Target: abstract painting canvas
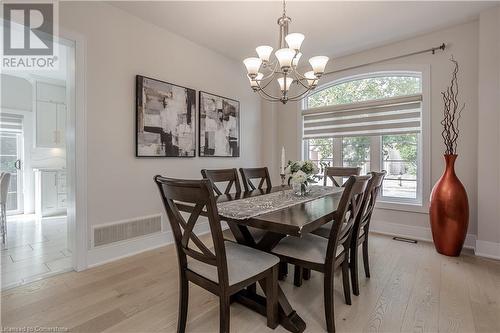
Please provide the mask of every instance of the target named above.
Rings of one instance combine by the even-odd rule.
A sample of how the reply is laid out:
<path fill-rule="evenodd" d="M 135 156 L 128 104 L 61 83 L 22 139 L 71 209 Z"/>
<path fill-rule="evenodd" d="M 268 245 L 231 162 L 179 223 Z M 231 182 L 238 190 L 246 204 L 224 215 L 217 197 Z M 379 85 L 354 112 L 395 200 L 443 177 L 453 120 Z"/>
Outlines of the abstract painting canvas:
<path fill-rule="evenodd" d="M 199 96 L 199 141 L 200 147 L 199 152 L 199 156 L 204 157 L 240 157 L 240 106 L 238 101 L 200 91 Z"/>
<path fill-rule="evenodd" d="M 195 157 L 196 153 L 195 118 L 196 106 L 196 94 L 195 90 L 150 78 L 137 75 L 136 80 L 136 157 Z"/>

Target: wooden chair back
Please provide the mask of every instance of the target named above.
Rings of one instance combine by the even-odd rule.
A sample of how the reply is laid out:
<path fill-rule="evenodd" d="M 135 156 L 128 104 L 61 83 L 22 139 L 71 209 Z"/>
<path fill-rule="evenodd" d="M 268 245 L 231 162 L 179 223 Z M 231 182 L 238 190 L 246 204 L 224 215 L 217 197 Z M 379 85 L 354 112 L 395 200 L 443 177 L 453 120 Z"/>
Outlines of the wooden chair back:
<path fill-rule="evenodd" d="M 211 181 L 213 189 L 217 195 L 229 194 L 231 191 L 234 184 L 236 194 L 237 193 L 241 192 L 241 188 L 238 173 L 236 167 L 231 169 L 220 169 L 212 170 L 202 169 L 201 171 L 202 177 Z M 223 193 L 216 184 L 221 182 L 227 182 L 226 188 Z"/>
<path fill-rule="evenodd" d="M 267 189 L 272 188 L 269 172 L 267 167 L 262 167 L 258 168 L 239 168 L 242 179 L 245 191 L 251 191 L 257 189 L 262 189 L 265 183 Z M 251 180 L 257 179 L 259 183 L 258 182 L 257 188 Z"/>
<path fill-rule="evenodd" d="M 207 264 L 217 267 L 219 284 L 225 286 L 229 285 L 228 280 L 227 263 L 223 235 L 211 181 L 207 179 L 199 180 L 186 180 L 167 178 L 157 175 L 154 179 L 159 189 L 161 196 L 171 227 L 173 233 L 177 251 L 180 269 L 187 270 L 187 256 Z M 214 252 L 211 251 L 206 244 L 201 241 L 193 231 L 203 209 L 206 209 L 206 214 L 209 222 L 210 232 L 214 247 Z M 186 222 L 181 214 L 178 206 L 179 204 L 186 205 L 193 205 L 192 211 Z"/>
<path fill-rule="evenodd" d="M 354 224 L 361 208 L 366 187 L 371 176 L 367 175 L 368 176 L 350 176 L 345 184 L 343 193 L 334 217 L 334 222 L 330 232 L 330 235 L 327 250 L 327 266 L 328 264 L 328 260 L 335 261 L 336 256 L 336 252 L 338 245 L 344 245 L 344 252 L 348 250 Z"/>
<path fill-rule="evenodd" d="M 354 226 L 353 235 L 353 240 L 356 240 L 359 236 L 363 228 L 367 234 L 369 226 L 369 224 L 375 205 L 377 198 L 383 183 L 385 177 L 387 172 L 384 170 L 381 172 L 370 172 L 371 177 L 367 184 L 360 212 L 357 218 Z"/>
<path fill-rule="evenodd" d="M 324 182 L 324 186 L 327 186 L 327 182 L 329 178 L 335 186 L 340 187 L 344 186 L 344 184 L 340 185 L 335 178 L 338 177 L 345 177 L 356 176 L 360 175 L 361 169 L 360 167 L 325 167 L 324 178 L 323 176 Z"/>

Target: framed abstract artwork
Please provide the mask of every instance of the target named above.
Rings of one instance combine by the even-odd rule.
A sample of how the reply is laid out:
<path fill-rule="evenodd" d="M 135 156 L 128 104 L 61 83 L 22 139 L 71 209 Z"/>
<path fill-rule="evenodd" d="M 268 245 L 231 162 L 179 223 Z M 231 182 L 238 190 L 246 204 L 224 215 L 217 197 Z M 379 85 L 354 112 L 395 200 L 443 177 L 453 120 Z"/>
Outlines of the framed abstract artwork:
<path fill-rule="evenodd" d="M 199 157 L 240 157 L 240 105 L 239 101 L 201 91 L 200 90 L 199 95 Z"/>
<path fill-rule="evenodd" d="M 196 153 L 195 115 L 196 111 L 196 91 L 191 89 L 143 76 L 136 75 L 136 157 L 195 157 Z"/>

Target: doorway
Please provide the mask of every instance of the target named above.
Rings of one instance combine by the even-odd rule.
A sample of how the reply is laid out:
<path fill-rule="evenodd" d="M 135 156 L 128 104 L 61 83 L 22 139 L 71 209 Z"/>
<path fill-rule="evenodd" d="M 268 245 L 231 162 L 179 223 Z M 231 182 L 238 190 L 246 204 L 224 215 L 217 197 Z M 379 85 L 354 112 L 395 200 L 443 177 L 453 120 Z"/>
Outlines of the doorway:
<path fill-rule="evenodd" d="M 2 257 L 1 288 L 6 289 L 64 272 L 73 270 L 74 227 L 68 225 L 68 198 L 74 198 L 74 186 L 67 186 L 68 182 L 68 151 L 73 152 L 72 141 L 67 139 L 74 131 L 74 124 L 70 120 L 70 113 L 74 107 L 75 71 L 75 47 L 73 42 L 59 39 L 59 67 L 55 70 L 45 71 L 1 72 L 2 96 L 1 107 L 1 123 L 0 127 L 1 149 L 0 155 L 1 171 L 10 173 L 10 181 L 6 203 L 7 217 L 7 237 L 1 251 Z"/>
<path fill-rule="evenodd" d="M 23 193 L 21 168 L 22 152 L 22 119 L 16 115 L 12 114 L 2 114 L 1 120 L 3 125 L 0 129 L 0 140 L 2 144 L 0 154 L 1 168 L 2 172 L 7 172 L 11 174 L 10 185 L 8 189 L 6 200 L 6 211 L 7 215 L 21 214 L 24 212 L 23 201 Z M 2 128 L 9 126 L 9 130 Z"/>

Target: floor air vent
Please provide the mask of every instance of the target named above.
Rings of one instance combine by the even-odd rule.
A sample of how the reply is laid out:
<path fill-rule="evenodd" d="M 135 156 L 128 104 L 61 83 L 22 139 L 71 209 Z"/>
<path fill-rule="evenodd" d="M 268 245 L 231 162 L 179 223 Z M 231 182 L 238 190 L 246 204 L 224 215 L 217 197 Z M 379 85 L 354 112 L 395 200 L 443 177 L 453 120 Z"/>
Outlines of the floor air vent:
<path fill-rule="evenodd" d="M 400 242 L 404 242 L 416 244 L 418 243 L 417 240 L 409 239 L 410 238 L 397 237 L 393 237 L 393 240 L 400 241 Z"/>
<path fill-rule="evenodd" d="M 161 215 L 156 215 L 152 216 L 147 216 L 132 220 L 123 221 L 102 226 L 97 226 L 93 229 L 94 243 L 94 247 L 106 245 L 134 238 L 159 232 L 161 232 Z"/>

